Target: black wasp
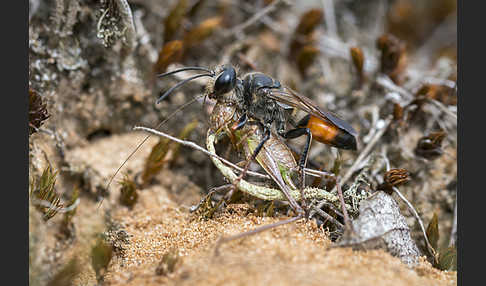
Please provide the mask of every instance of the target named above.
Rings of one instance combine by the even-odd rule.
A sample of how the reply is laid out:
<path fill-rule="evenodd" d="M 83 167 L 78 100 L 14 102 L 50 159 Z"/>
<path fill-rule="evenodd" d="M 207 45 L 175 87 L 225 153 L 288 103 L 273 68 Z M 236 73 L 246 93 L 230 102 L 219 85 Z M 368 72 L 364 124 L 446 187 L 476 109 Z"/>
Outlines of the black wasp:
<path fill-rule="evenodd" d="M 274 123 L 277 134 L 287 139 L 291 139 L 306 135 L 307 139 L 299 161 L 299 168 L 303 169 L 306 163 L 308 152 L 312 138 L 320 142 L 342 149 L 357 150 L 357 133 L 351 125 L 331 113 L 320 108 L 308 98 L 299 94 L 287 87 L 281 85 L 279 81 L 259 72 L 248 73 L 241 80 L 237 75 L 235 68 L 230 65 L 224 65 L 212 70 L 201 67 L 186 67 L 158 75 L 162 77 L 188 70 L 195 70 L 208 72 L 193 76 L 180 82 L 165 92 L 157 101 L 158 103 L 169 95 L 173 90 L 194 79 L 201 77 L 209 77 L 213 79 L 208 83 L 208 97 L 227 104 L 236 106 L 238 121 L 234 129 L 240 129 L 248 123 L 260 125 L 263 130 L 264 137 L 252 153 L 252 159 L 254 159 L 265 143 L 270 137 L 272 127 Z M 301 109 L 309 114 L 296 123 L 291 116 L 294 108 Z M 287 123 L 293 125 L 292 129 L 286 130 Z"/>

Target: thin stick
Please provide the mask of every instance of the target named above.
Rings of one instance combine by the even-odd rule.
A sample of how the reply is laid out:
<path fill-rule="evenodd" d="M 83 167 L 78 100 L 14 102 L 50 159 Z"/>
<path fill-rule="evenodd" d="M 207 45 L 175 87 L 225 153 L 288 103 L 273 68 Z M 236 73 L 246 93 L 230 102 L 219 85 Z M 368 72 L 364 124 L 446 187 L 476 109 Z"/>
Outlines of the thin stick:
<path fill-rule="evenodd" d="M 356 170 L 358 166 L 362 163 L 363 159 L 365 158 L 385 132 L 390 124 L 392 120 L 392 116 L 390 116 L 385 119 L 385 123 L 379 131 L 375 133 L 373 137 L 368 144 L 358 156 L 357 158 L 339 183 L 343 186 L 351 176 Z"/>
<path fill-rule="evenodd" d="M 281 0 L 275 0 L 277 1 L 273 1 L 270 5 L 268 5 L 259 12 L 254 15 L 249 19 L 243 23 L 232 28 L 224 33 L 226 37 L 239 34 L 244 31 L 243 30 L 252 25 L 265 15 L 275 10 L 277 5 L 280 4 Z"/>
<path fill-rule="evenodd" d="M 450 237 L 449 246 L 452 246 L 456 244 L 457 228 L 457 196 L 456 198 L 454 210 L 452 227 Z"/>
<path fill-rule="evenodd" d="M 290 223 L 303 218 L 302 214 L 294 217 L 274 223 L 262 226 L 249 231 L 245 232 L 235 235 L 227 237 L 222 237 L 217 241 L 214 252 L 214 256 L 218 256 L 219 254 L 219 249 L 222 244 L 225 243 L 241 238 L 253 235 L 264 231 L 278 226 Z"/>
<path fill-rule="evenodd" d="M 337 220 L 333 217 L 329 215 L 329 214 L 325 212 L 321 209 L 317 208 L 314 208 L 315 212 L 316 212 L 323 217 L 330 221 L 336 225 L 341 229 L 344 229 L 344 225 L 343 225 Z"/>
<path fill-rule="evenodd" d="M 210 157 L 214 157 L 221 161 L 227 165 L 241 172 L 244 170 L 242 168 L 223 158 L 215 154 L 210 152 L 204 148 L 190 141 L 182 140 L 178 138 L 172 136 L 160 131 L 153 129 L 141 126 L 136 126 L 132 129 L 137 130 L 142 130 L 156 135 L 161 136 L 185 146 L 189 147 L 202 152 Z M 266 179 L 272 179 L 267 175 L 262 174 L 256 172 L 248 171 L 247 173 L 254 176 Z"/>
<path fill-rule="evenodd" d="M 341 205 L 344 218 L 344 220 L 346 228 L 350 229 L 351 231 L 352 227 L 350 221 L 345 204 L 344 199 L 344 197 L 339 183 L 336 184 L 336 185 L 339 198 Z"/>
<path fill-rule="evenodd" d="M 304 170 L 306 173 L 306 175 L 310 175 L 316 177 L 331 177 L 335 178 L 335 174 L 329 172 L 312 169 L 306 168 L 304 168 Z"/>
<path fill-rule="evenodd" d="M 440 109 L 446 114 L 450 116 L 454 119 L 456 120 L 453 122 L 457 124 L 457 114 L 454 113 L 449 110 L 445 105 L 438 101 L 434 99 L 428 99 L 429 101 L 435 105 Z"/>
<path fill-rule="evenodd" d="M 324 18 L 326 23 L 327 31 L 328 35 L 332 37 L 337 38 L 337 28 L 335 16 L 334 5 L 333 0 L 323 0 L 323 8 L 325 16 Z"/>
<path fill-rule="evenodd" d="M 394 191 L 407 206 L 417 220 L 421 228 L 427 247 L 431 254 L 435 256 L 436 253 L 434 249 L 431 245 L 428 239 L 424 225 L 419 215 L 413 206 L 399 190 L 397 187 L 393 186 Z"/>
<path fill-rule="evenodd" d="M 396 92 L 405 96 L 407 100 L 412 100 L 415 96 L 407 90 L 395 84 L 388 76 L 383 75 L 378 77 L 377 76 L 376 83 L 392 91 Z"/>
<path fill-rule="evenodd" d="M 72 204 L 68 207 L 59 207 L 52 204 L 48 201 L 35 198 L 32 198 L 31 200 L 34 204 L 49 208 L 58 212 L 62 213 L 71 211 L 76 208 L 79 203 L 80 203 L 80 199 L 78 198 L 75 200 L 73 204 Z"/>
<path fill-rule="evenodd" d="M 198 210 L 202 204 L 206 199 L 209 196 L 213 193 L 216 193 L 225 190 L 230 189 L 232 186 L 232 184 L 227 184 L 225 185 L 224 185 L 216 187 L 210 189 L 207 195 L 202 198 L 198 204 L 194 205 L 189 208 L 189 212 L 192 213 Z"/>

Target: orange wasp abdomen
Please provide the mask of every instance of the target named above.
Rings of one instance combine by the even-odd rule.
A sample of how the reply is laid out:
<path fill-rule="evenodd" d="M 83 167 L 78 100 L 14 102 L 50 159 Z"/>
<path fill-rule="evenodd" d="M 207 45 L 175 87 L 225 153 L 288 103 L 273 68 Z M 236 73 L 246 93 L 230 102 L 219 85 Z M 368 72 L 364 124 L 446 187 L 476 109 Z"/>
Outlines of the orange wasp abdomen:
<path fill-rule="evenodd" d="M 335 125 L 329 122 L 315 116 L 311 115 L 307 115 L 299 122 L 298 127 L 304 127 L 309 128 L 312 134 L 312 138 L 322 143 L 330 145 L 338 148 L 356 150 L 357 148 L 357 144 L 355 136 L 339 128 Z"/>

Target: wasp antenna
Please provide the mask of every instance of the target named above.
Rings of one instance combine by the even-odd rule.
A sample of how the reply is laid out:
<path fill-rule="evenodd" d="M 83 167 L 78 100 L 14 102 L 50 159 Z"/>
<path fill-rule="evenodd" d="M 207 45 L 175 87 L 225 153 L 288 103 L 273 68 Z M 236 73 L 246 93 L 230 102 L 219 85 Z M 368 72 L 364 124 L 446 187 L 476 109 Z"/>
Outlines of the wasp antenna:
<path fill-rule="evenodd" d="M 172 71 L 161 74 L 159 74 L 156 76 L 160 78 L 180 72 L 190 70 L 198 70 L 205 71 L 214 75 L 214 71 L 211 70 L 203 67 L 185 67 L 183 68 L 177 69 Z"/>
<path fill-rule="evenodd" d="M 180 82 L 168 90 L 161 96 L 157 99 L 156 104 L 160 103 L 160 102 L 168 96 L 172 91 L 190 81 L 200 77 L 206 76 L 213 77 L 213 76 L 212 72 L 211 74 L 199 74 L 191 77 Z"/>

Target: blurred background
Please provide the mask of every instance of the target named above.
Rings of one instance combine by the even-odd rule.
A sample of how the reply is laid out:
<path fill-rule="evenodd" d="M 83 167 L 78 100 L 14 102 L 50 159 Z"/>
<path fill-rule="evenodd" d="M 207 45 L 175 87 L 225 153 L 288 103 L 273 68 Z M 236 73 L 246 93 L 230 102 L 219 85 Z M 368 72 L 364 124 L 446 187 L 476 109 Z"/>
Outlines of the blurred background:
<path fill-rule="evenodd" d="M 152 137 L 120 172 L 108 190 L 107 182 L 145 135 L 131 130 L 136 125 L 154 127 L 185 103 L 204 93 L 206 81 L 202 79 L 188 83 L 159 104 L 154 103 L 161 94 L 187 76 L 183 74 L 158 79 L 157 75 L 181 66 L 199 66 L 213 68 L 226 62 L 237 66 L 239 75 L 260 70 L 315 101 L 322 108 L 336 113 L 359 131 L 359 148 L 357 152 L 341 152 L 322 144 L 313 144 L 310 155 L 313 167 L 334 172 L 342 176 L 349 170 L 365 147 L 372 143 L 373 149 L 364 158 L 380 157 L 373 164 L 362 158 L 351 174 L 354 178 L 367 166 L 369 188 L 376 189 L 383 181 L 387 168 L 402 168 L 408 171 L 410 180 L 400 188 L 427 225 L 436 216 L 439 231 L 437 248 L 446 248 L 455 243 L 455 205 L 457 178 L 456 150 L 457 138 L 457 2 L 450 0 L 287 1 L 271 0 L 240 1 L 232 0 L 211 1 L 203 0 L 99 0 L 29 0 L 29 179 L 31 183 L 29 218 L 30 277 L 32 285 L 44 285 L 60 278 L 55 274 L 64 269 L 76 269 L 68 261 L 75 243 L 80 249 L 92 244 L 92 233 L 106 232 L 110 211 L 118 207 L 121 188 L 131 184 L 143 170 L 150 152 L 159 140 Z M 158 184 L 170 190 L 176 202 L 189 205 L 194 203 L 211 188 L 223 184 L 223 179 L 206 155 L 185 147 L 183 152 L 164 143 L 167 148 L 159 170 L 153 171 L 148 184 Z M 160 129 L 174 136 L 182 136 L 204 147 L 208 118 L 213 103 L 200 100 L 173 115 Z M 424 250 L 419 226 L 405 206 L 401 207 L 420 249 Z M 64 208 L 59 213 L 37 202 L 42 201 Z M 299 151 L 303 140 L 291 140 L 288 144 Z M 94 211 L 103 198 L 103 211 Z M 386 131 L 376 138 L 383 125 Z M 350 178 L 343 190 L 353 182 Z"/>

